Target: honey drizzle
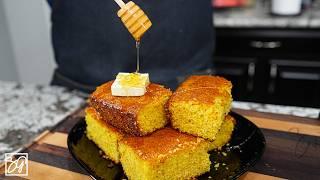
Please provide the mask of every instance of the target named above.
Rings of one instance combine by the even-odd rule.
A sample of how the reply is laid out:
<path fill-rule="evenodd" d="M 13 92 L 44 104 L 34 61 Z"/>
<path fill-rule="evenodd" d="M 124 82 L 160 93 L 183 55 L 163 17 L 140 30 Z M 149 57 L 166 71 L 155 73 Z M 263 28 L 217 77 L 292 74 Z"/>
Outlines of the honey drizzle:
<path fill-rule="evenodd" d="M 137 40 L 136 43 L 136 73 L 139 73 L 140 69 L 140 40 Z"/>

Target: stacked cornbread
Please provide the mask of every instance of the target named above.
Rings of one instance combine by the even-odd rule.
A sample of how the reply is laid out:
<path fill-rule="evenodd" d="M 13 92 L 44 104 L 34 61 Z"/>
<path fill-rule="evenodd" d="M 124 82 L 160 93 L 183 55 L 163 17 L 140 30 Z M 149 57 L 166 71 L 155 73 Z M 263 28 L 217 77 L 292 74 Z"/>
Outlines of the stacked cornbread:
<path fill-rule="evenodd" d="M 234 129 L 236 121 L 235 120 L 232 116 L 228 115 L 227 115 L 224 120 L 217 135 L 216 134 L 216 139 L 213 141 L 208 141 L 209 143 L 209 151 L 216 149 L 221 149 L 231 138 L 232 133 Z"/>
<path fill-rule="evenodd" d="M 230 111 L 232 99 L 231 93 L 232 83 L 221 77 L 213 76 L 190 76 L 181 84 L 171 97 L 167 105 L 168 113 L 173 127 L 181 131 L 213 141 L 216 137 L 226 116 Z"/>
<path fill-rule="evenodd" d="M 89 102 L 89 106 L 86 110 L 87 136 L 92 141 L 112 160 L 117 163 L 121 163 L 126 174 L 129 178 L 134 180 L 139 179 L 149 180 L 158 179 L 189 179 L 200 175 L 210 170 L 210 161 L 208 151 L 220 148 L 228 142 L 231 136 L 235 123 L 234 119 L 230 116 L 225 116 L 229 110 L 230 102 L 219 96 L 230 98 L 231 86 L 227 83 L 223 86 L 223 78 L 219 79 L 217 85 L 218 92 L 214 92 L 219 102 L 213 100 L 204 105 L 203 108 L 210 108 L 209 112 L 204 114 L 193 122 L 185 122 L 178 118 L 188 117 L 180 115 L 181 109 L 176 109 L 180 104 L 176 105 L 172 107 L 173 102 L 181 102 L 176 100 L 178 95 L 184 95 L 181 90 L 184 85 L 184 82 L 172 96 L 171 91 L 160 85 L 149 83 L 147 78 L 142 81 L 145 83 L 128 83 L 138 85 L 133 88 L 129 87 L 122 89 L 125 85 L 117 80 L 108 82 L 98 87 L 94 93 L 90 96 Z M 201 135 L 206 133 L 197 134 L 198 131 L 203 131 L 199 128 L 215 128 L 214 138 L 208 138 Z M 199 86 L 191 83 L 187 79 L 188 87 L 194 86 L 201 89 L 215 85 L 208 82 L 208 86 Z M 192 127 L 186 123 L 194 123 L 195 127 L 191 129 L 183 128 L 183 123 L 187 126 Z M 177 99 L 195 100 L 189 95 Z M 139 78 L 128 74 L 129 81 Z M 174 128 L 166 126 L 170 120 Z M 137 96 L 138 91 L 140 92 L 146 91 L 143 95 Z M 212 98 L 211 92 L 207 91 L 208 98 Z M 131 93 L 135 96 L 123 96 L 127 93 Z M 213 119 L 201 119 L 208 115 Z M 230 89 L 225 96 L 224 92 L 230 87 Z M 118 95 L 114 95 L 113 91 L 117 91 Z M 207 126 L 197 124 L 208 123 Z M 209 114 L 214 111 L 216 116 Z M 205 76 L 211 78 L 217 78 L 219 77 Z M 188 112 L 193 118 L 197 118 Z M 188 110 L 187 105 L 183 107 Z M 201 105 L 201 100 L 197 103 Z M 201 112 L 207 112 L 205 109 Z M 207 134 L 213 134 L 211 131 Z"/>
<path fill-rule="evenodd" d="M 111 90 L 111 86 L 113 81 L 104 84 L 98 87 L 95 92 L 91 95 L 89 102 L 90 106 L 96 109 L 104 121 L 126 133 L 137 136 L 141 136 L 146 135 L 158 129 L 163 127 L 167 124 L 167 120 L 164 107 L 165 104 L 171 95 L 171 91 L 158 84 L 152 84 L 152 83 L 147 86 L 146 93 L 142 96 L 116 96 L 112 95 Z"/>
<path fill-rule="evenodd" d="M 198 176 L 210 170 L 210 165 L 209 154 L 207 153 L 208 147 L 207 143 L 204 139 L 181 133 L 169 127 L 156 131 L 149 136 L 141 137 L 126 137 L 119 145 L 119 149 L 121 156 L 121 162 L 125 172 L 130 179 L 152 180 L 185 179 Z"/>
<path fill-rule="evenodd" d="M 123 133 L 115 128 L 104 121 L 103 120 L 100 115 L 94 108 L 90 107 L 86 109 L 86 118 L 85 116 L 87 126 L 86 131 L 87 129 L 87 137 L 91 140 L 95 142 L 95 143 L 109 158 L 116 163 L 120 163 L 120 155 L 118 149 L 118 144 L 120 140 L 124 138 L 124 133 Z"/>

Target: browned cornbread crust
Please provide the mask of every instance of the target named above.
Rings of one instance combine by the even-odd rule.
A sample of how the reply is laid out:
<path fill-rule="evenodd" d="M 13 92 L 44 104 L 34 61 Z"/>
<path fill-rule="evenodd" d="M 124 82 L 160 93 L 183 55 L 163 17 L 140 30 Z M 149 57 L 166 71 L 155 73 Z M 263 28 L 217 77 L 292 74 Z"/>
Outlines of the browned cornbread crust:
<path fill-rule="evenodd" d="M 119 144 L 120 160 L 125 173 L 129 179 L 136 180 L 143 180 L 141 179 L 150 180 L 166 180 L 170 179 L 172 180 L 189 179 L 200 175 L 210 170 L 210 161 L 208 151 L 208 142 L 201 138 L 179 132 L 171 128 L 167 127 L 156 131 L 149 135 L 142 137 L 127 137 L 121 140 Z"/>
<path fill-rule="evenodd" d="M 151 163 L 156 163 L 163 162 L 166 158 L 179 151 L 186 149 L 191 149 L 200 145 L 201 144 L 207 146 L 207 141 L 201 138 L 193 136 L 188 134 L 182 133 L 169 127 L 165 127 L 165 128 L 158 130 L 147 136 L 141 137 L 128 136 L 121 140 L 121 143 L 127 144 L 133 149 L 139 153 L 140 158 L 146 160 Z"/>
<path fill-rule="evenodd" d="M 168 107 L 169 103 L 171 103 L 174 101 L 195 101 L 200 102 L 206 104 L 211 104 L 213 103 L 215 99 L 214 97 L 220 97 L 231 98 L 231 93 L 230 91 L 232 87 L 232 83 L 229 81 L 223 78 L 218 76 L 198 75 L 194 75 L 189 77 L 182 83 L 180 85 L 177 89 L 173 94 L 167 104 L 166 108 Z"/>
<path fill-rule="evenodd" d="M 219 76 L 200 75 L 198 76 L 191 76 L 184 81 L 171 96 L 166 105 L 166 109 L 167 115 L 171 122 L 172 127 L 186 133 L 192 134 L 213 141 L 225 117 L 230 110 L 232 100 L 231 91 L 232 86 L 231 82 Z"/>
<path fill-rule="evenodd" d="M 165 88 L 161 85 L 151 83 L 147 88 L 145 95 L 137 97 L 124 97 L 112 96 L 111 91 L 111 86 L 114 81 L 110 81 L 98 87 L 95 92 L 93 92 L 89 99 L 89 104 L 97 110 L 100 114 L 103 120 L 119 129 L 124 132 L 137 136 L 142 136 L 148 134 L 142 131 L 137 120 L 139 111 L 145 106 L 151 102 L 155 102 L 164 96 L 169 96 L 173 93 L 170 90 Z"/>
<path fill-rule="evenodd" d="M 230 94 L 231 94 L 232 84 L 231 82 L 222 77 L 217 76 L 203 75 L 191 75 L 193 76 L 189 76 L 182 84 L 180 84 L 177 90 L 178 91 L 184 91 L 188 89 L 196 89 L 194 88 L 205 89 L 216 88 L 222 90 L 222 89 L 225 90 Z"/>

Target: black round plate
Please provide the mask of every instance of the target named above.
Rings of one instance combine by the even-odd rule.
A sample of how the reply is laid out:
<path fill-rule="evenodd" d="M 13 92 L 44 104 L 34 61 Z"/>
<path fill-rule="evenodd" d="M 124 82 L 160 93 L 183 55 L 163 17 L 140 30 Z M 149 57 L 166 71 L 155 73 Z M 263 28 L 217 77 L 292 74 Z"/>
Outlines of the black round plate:
<path fill-rule="evenodd" d="M 221 151 L 214 151 L 210 152 L 211 170 L 197 179 L 235 179 L 247 171 L 260 159 L 264 152 L 266 144 L 264 136 L 258 127 L 242 116 L 236 113 L 232 112 L 229 114 L 236 119 L 236 126 L 231 139 L 227 146 L 223 147 Z M 122 169 L 121 165 L 114 164 L 112 161 L 102 157 L 100 149 L 91 141 L 85 135 L 86 124 L 83 118 L 70 130 L 67 143 L 69 151 L 73 157 L 80 165 L 83 168 L 95 179 L 105 179 L 109 180 L 114 179 L 127 179 Z"/>

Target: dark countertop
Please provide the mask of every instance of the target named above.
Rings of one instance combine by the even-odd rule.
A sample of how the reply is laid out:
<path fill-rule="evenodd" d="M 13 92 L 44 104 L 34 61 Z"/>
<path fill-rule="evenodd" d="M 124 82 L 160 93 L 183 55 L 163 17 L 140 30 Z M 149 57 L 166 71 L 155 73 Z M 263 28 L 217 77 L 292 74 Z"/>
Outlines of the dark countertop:
<path fill-rule="evenodd" d="M 216 9 L 213 15 L 214 26 L 218 28 L 306 28 L 315 29 L 320 28 L 320 0 L 315 1 L 310 9 L 306 10 L 302 10 L 301 15 L 295 16 L 275 16 L 270 14 L 270 7 L 269 3 L 263 3 L 262 0 L 258 0 L 252 7 L 242 8 Z"/>

